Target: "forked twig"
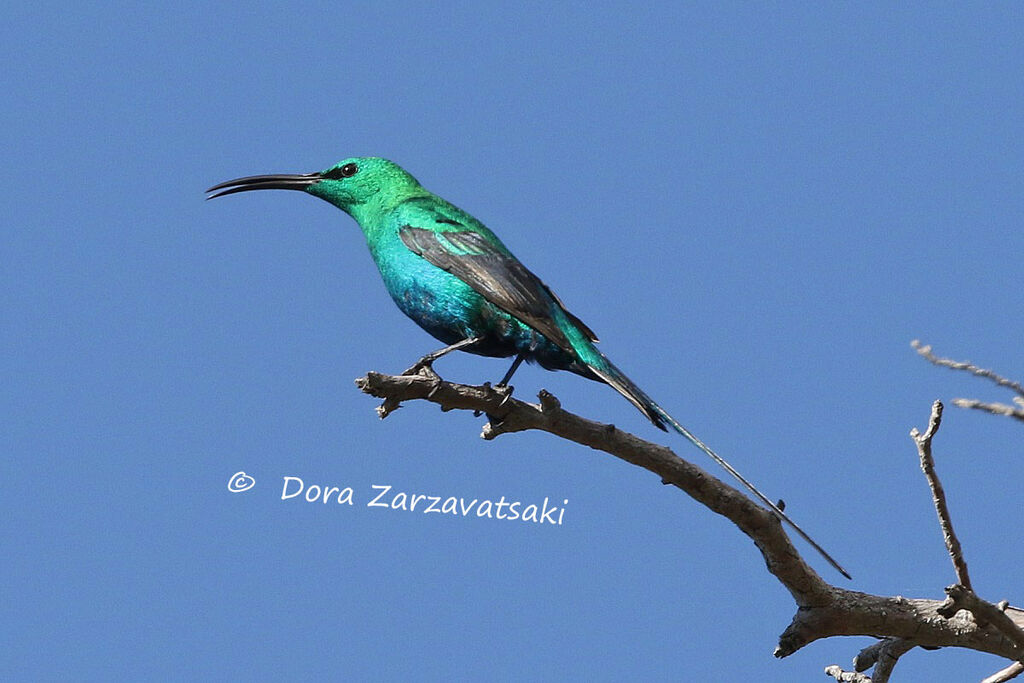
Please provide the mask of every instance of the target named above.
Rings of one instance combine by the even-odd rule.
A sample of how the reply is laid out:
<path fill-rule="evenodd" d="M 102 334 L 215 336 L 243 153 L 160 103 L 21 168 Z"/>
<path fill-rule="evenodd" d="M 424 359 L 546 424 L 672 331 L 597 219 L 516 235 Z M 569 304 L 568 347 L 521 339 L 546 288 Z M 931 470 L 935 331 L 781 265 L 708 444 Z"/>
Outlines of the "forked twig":
<path fill-rule="evenodd" d="M 914 427 L 910 433 L 917 446 L 922 470 L 928 482 L 946 546 L 951 558 L 959 584 L 969 589 L 971 585 L 966 562 L 963 556 L 962 548 L 953 528 L 944 490 L 936 472 L 931 445 L 935 434 L 940 426 L 943 408 L 941 401 L 934 401 L 928 427 L 923 435 Z"/>

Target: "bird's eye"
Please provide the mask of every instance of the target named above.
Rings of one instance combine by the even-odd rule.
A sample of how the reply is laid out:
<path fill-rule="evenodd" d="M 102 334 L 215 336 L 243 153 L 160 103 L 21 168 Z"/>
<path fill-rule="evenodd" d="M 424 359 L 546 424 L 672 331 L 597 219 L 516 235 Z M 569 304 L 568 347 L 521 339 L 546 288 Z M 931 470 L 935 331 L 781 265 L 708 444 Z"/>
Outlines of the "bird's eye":
<path fill-rule="evenodd" d="M 354 175 L 358 172 L 358 166 L 354 163 L 347 163 L 342 166 L 330 170 L 322 175 L 323 178 L 335 180 L 352 177 Z"/>

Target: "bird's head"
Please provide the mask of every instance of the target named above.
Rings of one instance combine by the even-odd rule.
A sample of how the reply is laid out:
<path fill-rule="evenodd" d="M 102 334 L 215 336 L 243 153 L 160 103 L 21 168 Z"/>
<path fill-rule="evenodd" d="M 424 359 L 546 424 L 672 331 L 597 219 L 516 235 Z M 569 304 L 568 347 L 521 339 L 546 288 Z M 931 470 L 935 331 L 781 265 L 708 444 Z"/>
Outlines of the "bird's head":
<path fill-rule="evenodd" d="M 322 171 L 306 174 L 278 174 L 243 177 L 216 185 L 208 190 L 210 199 L 245 191 L 271 189 L 301 190 L 331 203 L 350 214 L 366 205 L 382 208 L 423 191 L 416 179 L 398 165 L 385 159 L 374 157 L 356 157 L 345 159 Z"/>

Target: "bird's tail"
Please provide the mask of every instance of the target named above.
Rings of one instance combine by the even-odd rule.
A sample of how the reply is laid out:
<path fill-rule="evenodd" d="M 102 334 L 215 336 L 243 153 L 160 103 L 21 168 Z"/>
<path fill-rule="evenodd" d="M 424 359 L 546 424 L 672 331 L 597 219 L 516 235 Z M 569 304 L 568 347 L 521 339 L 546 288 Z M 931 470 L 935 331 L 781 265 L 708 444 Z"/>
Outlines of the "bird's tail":
<path fill-rule="evenodd" d="M 633 404 L 659 428 L 665 430 L 667 425 L 684 437 L 713 460 L 730 474 L 764 504 L 781 520 L 785 522 L 802 538 L 806 541 L 833 567 L 848 579 L 852 578 L 844 568 L 780 509 L 780 504 L 774 503 L 725 460 L 670 415 L 604 356 L 600 354 L 603 363 L 587 363 L 591 370 Z"/>

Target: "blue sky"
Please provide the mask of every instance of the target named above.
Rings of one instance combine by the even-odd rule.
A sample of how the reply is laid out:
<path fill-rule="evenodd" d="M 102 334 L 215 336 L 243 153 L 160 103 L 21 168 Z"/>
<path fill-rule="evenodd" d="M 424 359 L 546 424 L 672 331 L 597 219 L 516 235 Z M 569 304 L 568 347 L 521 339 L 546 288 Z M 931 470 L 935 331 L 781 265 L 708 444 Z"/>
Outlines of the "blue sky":
<path fill-rule="evenodd" d="M 204 188 L 238 175 L 319 170 L 351 155 L 380 155 L 401 163 L 431 189 L 480 218 L 602 338 L 602 349 L 641 386 L 772 496 L 848 567 L 858 591 L 935 598 L 954 580 L 908 430 L 926 424 L 931 400 L 964 395 L 1008 401 L 994 386 L 927 365 L 908 346 L 912 338 L 1022 379 L 1020 287 L 1024 102 L 1021 7 L 953 8 L 921 3 L 798 4 L 478 3 L 177 4 L 172 10 L 109 2 L 100 7 L 13 5 L 0 26 L 3 205 L 0 433 L 4 502 L 3 672 L 21 679 L 516 678 L 539 680 L 820 680 L 825 664 L 845 664 L 869 639 L 834 639 L 777 662 L 770 654 L 795 608 L 744 535 L 646 472 L 541 433 L 480 440 L 481 419 L 411 404 L 381 423 L 352 380 L 369 370 L 398 372 L 438 344 L 393 308 L 352 220 L 329 205 L 296 193 L 255 193 L 204 203 Z M 934 448 L 976 587 L 987 598 L 1024 601 L 1018 554 L 1022 527 L 1013 483 L 1024 475 L 1019 424 L 950 407 Z M 515 377 L 520 398 L 547 387 L 571 410 L 633 431 L 714 470 L 680 438 L 661 434 L 607 387 L 529 366 Z M 366 507 L 376 485 L 429 496 L 567 502 L 562 526 L 432 515 Z M 898 667 L 907 680 L 979 680 L 1002 664 L 976 653 L 914 651 Z M 286 477 L 353 490 L 353 506 L 280 499 Z M 441 375 L 464 383 L 496 380 L 507 363 L 463 355 L 438 362 Z M 230 493 L 227 480 L 241 470 L 256 480 L 251 491 Z M 826 578 L 844 581 L 809 553 Z"/>

